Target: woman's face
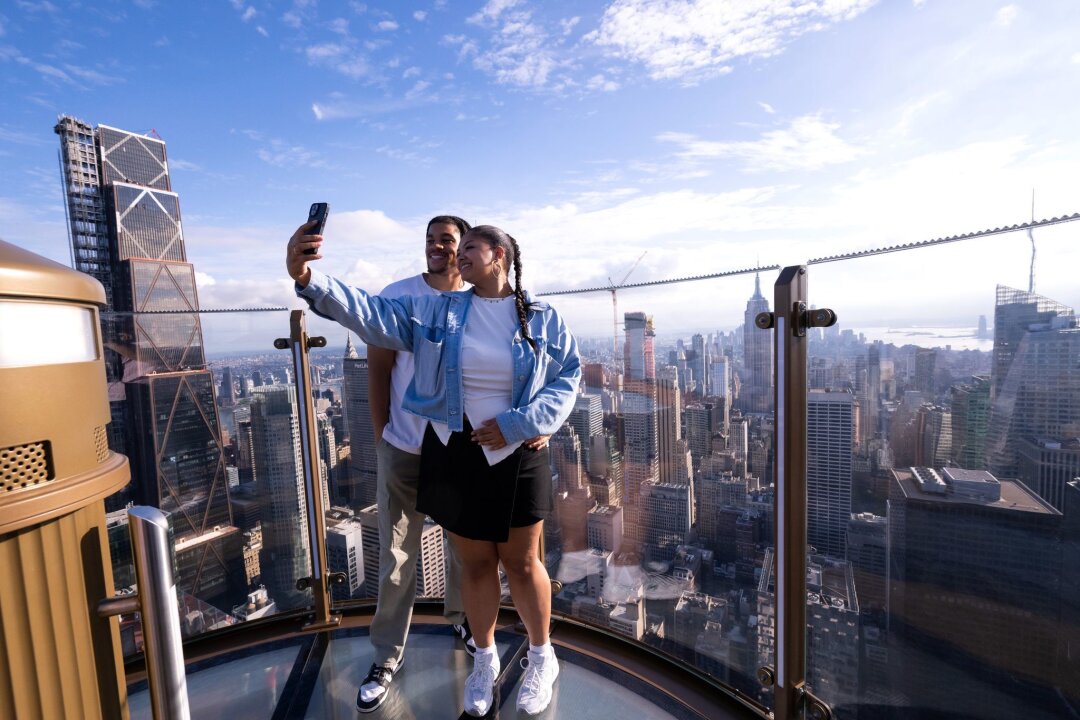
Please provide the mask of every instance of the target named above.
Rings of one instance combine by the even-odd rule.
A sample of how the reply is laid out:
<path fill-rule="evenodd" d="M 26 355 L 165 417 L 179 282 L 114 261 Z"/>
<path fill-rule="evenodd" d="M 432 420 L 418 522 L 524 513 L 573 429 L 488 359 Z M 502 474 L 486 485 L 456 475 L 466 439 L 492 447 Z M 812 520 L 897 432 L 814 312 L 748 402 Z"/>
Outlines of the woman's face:
<path fill-rule="evenodd" d="M 494 247 L 484 239 L 466 234 L 458 251 L 458 269 L 463 280 L 474 285 L 485 285 L 496 278 L 495 267 L 501 267 L 502 249 Z"/>

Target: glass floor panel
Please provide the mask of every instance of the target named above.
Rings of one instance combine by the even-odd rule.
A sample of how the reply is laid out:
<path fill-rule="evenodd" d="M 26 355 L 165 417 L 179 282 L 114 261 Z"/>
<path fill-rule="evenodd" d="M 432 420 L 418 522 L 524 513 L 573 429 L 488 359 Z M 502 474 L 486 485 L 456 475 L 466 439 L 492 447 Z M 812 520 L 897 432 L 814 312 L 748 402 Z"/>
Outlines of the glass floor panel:
<path fill-rule="evenodd" d="M 298 658 L 301 645 L 298 641 L 286 644 L 274 643 L 228 655 L 220 661 L 210 661 L 192 664 L 187 670 L 187 687 L 191 717 L 203 720 L 266 720 L 272 716 Z M 144 681 L 129 688 L 129 706 L 131 720 L 152 720 L 148 687 Z"/>
<path fill-rule="evenodd" d="M 462 696 L 465 679 L 472 669 L 472 661 L 449 627 L 413 627 L 407 641 L 404 666 L 394 679 L 391 689 L 392 694 L 377 711 L 369 716 L 409 720 L 457 720 L 462 713 L 463 703 Z M 356 694 L 373 661 L 374 652 L 365 630 L 336 632 L 330 641 L 305 717 L 310 720 L 342 718 L 357 718 Z M 496 636 L 496 646 L 500 656 L 508 659 L 519 641 L 516 636 L 500 633 Z"/>
<path fill-rule="evenodd" d="M 587 717 L 591 720 L 686 720 L 697 716 L 660 693 L 644 686 L 638 687 L 626 674 L 588 657 L 561 647 L 555 647 L 560 669 L 550 706 L 542 714 L 531 716 L 516 711 L 516 699 L 524 673 L 518 668 L 514 668 L 514 680 L 509 691 L 503 690 L 500 718 L 533 717 L 538 720 L 560 718 Z"/>
<path fill-rule="evenodd" d="M 387 702 L 370 715 L 360 715 L 355 708 L 357 689 L 374 659 L 366 628 L 344 629 L 325 635 L 273 642 L 192 664 L 186 670 L 191 717 L 201 720 L 356 720 L 361 717 L 400 720 L 459 720 L 463 715 L 463 687 L 473 663 L 449 625 L 414 625 L 409 637 L 403 670 L 395 678 Z M 664 692 L 604 662 L 556 644 L 561 669 L 550 708 L 535 718 L 586 718 L 596 720 L 707 720 Z M 497 710 L 488 718 L 528 718 L 516 710 L 516 695 L 524 672 L 519 663 L 529 647 L 526 636 L 502 629 L 496 633 L 496 645 L 502 661 Z M 152 720 L 145 680 L 129 687 L 129 704 L 132 720 Z"/>

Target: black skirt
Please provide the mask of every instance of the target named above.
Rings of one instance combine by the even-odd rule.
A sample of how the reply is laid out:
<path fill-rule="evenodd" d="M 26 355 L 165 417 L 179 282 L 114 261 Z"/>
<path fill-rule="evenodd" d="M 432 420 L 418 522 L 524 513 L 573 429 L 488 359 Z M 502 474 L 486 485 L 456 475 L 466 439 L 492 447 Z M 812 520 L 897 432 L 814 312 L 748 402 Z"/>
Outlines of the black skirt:
<path fill-rule="evenodd" d="M 550 516 L 553 504 L 551 472 L 547 447 L 537 452 L 520 445 L 510 456 L 489 467 L 481 446 L 470 439 L 472 429 L 466 419 L 463 432 L 452 432 L 448 444 L 444 445 L 429 424 L 421 448 L 421 464 L 417 498 L 417 510 L 430 516 L 446 530 L 469 539 L 497 542 L 506 542 L 510 528 L 529 526 Z"/>

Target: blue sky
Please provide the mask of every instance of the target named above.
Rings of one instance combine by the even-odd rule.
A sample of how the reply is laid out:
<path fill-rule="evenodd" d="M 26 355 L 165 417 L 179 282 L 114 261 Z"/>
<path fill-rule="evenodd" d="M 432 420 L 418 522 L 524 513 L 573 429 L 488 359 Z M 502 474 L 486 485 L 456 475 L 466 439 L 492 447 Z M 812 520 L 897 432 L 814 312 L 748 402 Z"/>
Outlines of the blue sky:
<path fill-rule="evenodd" d="M 421 269 L 422 226 L 435 213 L 451 212 L 504 227 L 522 242 L 527 286 L 534 290 L 594 286 L 619 277 L 647 250 L 631 281 L 653 280 L 767 264 L 790 264 L 846 250 L 906 242 L 1022 221 L 1029 215 L 1033 187 L 1038 217 L 1080 212 L 1080 102 L 1080 3 L 1070 0 L 1008 3 L 959 0 L 611 0 L 607 2 L 220 2 L 108 1 L 66 3 L 14 0 L 0 9 L 0 237 L 66 263 L 69 256 L 52 126 L 58 113 L 141 132 L 154 129 L 167 141 L 174 188 L 180 195 L 189 258 L 196 266 L 203 306 L 293 303 L 280 249 L 313 200 L 332 203 L 325 267 L 371 290 Z M 812 299 L 835 307 L 847 326 L 897 323 L 974 324 L 978 313 L 991 313 L 995 283 L 1027 286 L 1027 237 L 1014 236 L 813 269 Z M 753 285 L 744 278 L 621 293 L 620 309 L 653 312 L 661 329 L 734 328 Z M 1038 290 L 1068 304 L 1080 304 L 1072 269 L 1080 263 L 1080 222 L 1039 232 Z M 611 326 L 607 294 L 558 301 L 582 335 Z"/>

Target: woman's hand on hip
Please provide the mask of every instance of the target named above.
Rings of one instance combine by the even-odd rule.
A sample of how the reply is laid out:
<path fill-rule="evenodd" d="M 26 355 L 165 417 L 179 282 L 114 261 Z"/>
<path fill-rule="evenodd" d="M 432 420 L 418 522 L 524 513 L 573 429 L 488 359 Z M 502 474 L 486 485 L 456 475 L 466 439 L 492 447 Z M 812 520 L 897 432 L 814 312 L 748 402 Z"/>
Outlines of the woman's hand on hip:
<path fill-rule="evenodd" d="M 491 450 L 497 450 L 506 446 L 507 444 L 496 420 L 493 418 L 484 421 L 481 427 L 473 430 L 471 438 L 474 441 Z"/>
<path fill-rule="evenodd" d="M 534 451 L 538 451 L 548 446 L 550 435 L 540 435 L 523 442 L 523 444 L 529 449 Z"/>

